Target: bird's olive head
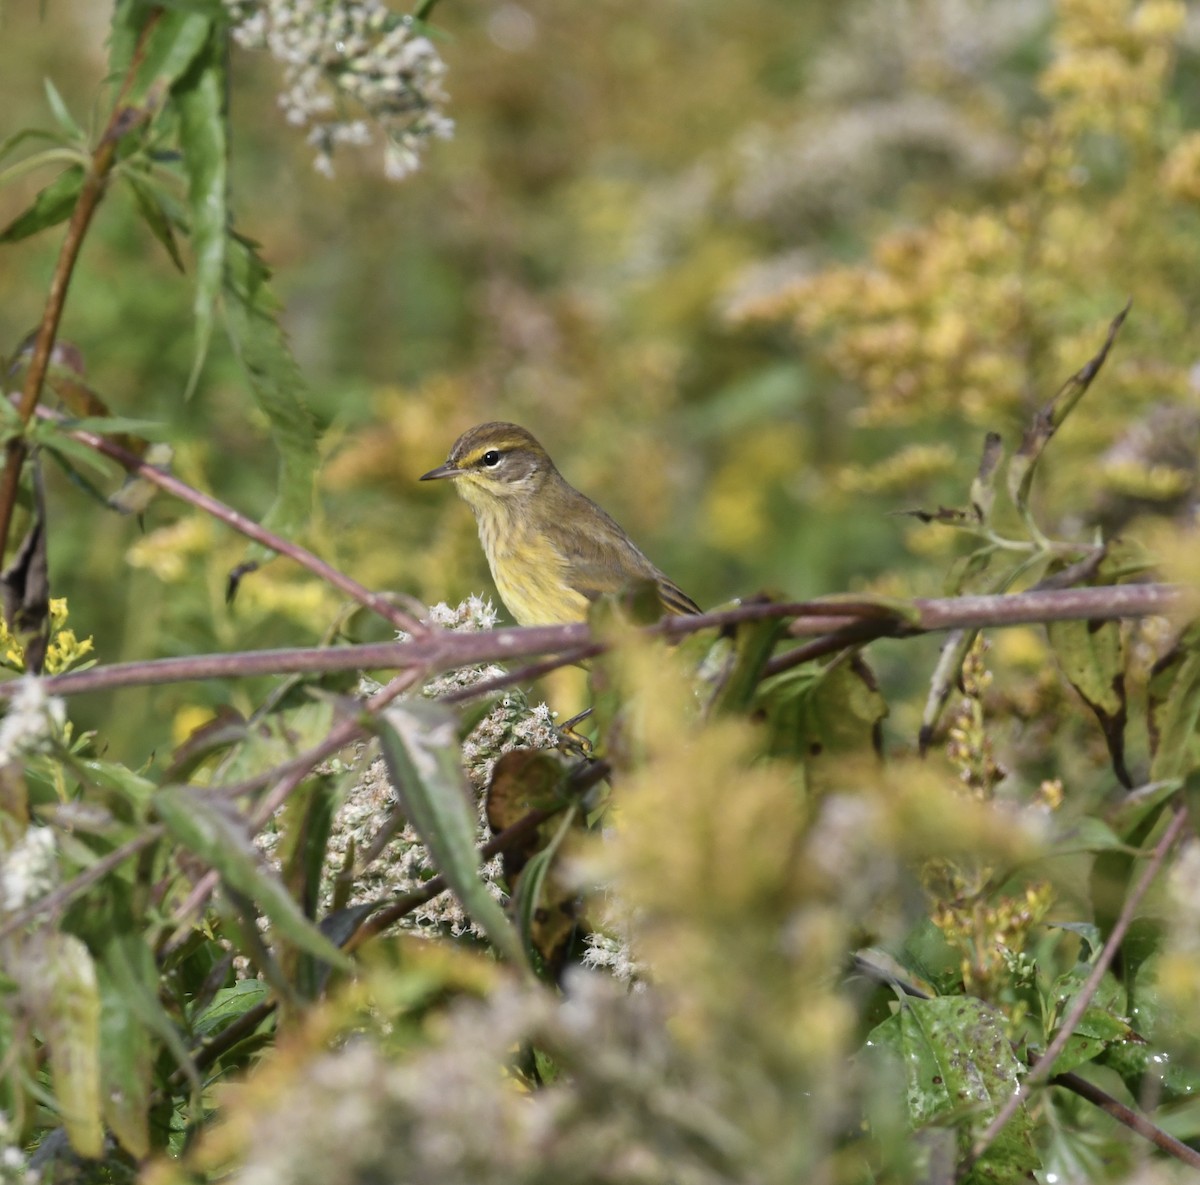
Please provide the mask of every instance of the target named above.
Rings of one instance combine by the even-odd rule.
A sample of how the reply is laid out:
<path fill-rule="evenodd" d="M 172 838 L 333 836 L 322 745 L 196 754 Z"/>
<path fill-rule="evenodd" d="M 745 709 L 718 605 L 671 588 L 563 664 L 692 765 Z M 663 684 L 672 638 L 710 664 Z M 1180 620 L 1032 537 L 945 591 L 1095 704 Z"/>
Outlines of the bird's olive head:
<path fill-rule="evenodd" d="M 460 492 L 468 502 L 505 497 L 527 496 L 536 492 L 547 476 L 556 471 L 553 463 L 538 441 L 526 430 L 513 423 L 490 422 L 473 427 L 459 437 L 452 447 L 446 463 L 420 476 L 422 481 L 448 478 L 454 480 Z"/>

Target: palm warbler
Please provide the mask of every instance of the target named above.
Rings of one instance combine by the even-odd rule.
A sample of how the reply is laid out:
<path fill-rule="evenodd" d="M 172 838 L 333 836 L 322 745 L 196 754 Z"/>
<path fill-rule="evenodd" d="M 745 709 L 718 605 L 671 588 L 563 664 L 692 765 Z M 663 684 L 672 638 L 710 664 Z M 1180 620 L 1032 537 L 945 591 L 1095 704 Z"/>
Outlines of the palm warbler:
<path fill-rule="evenodd" d="M 453 445 L 446 463 L 422 475 L 420 481 L 450 478 L 475 515 L 483 547 L 500 597 L 515 620 L 522 625 L 559 624 L 585 620 L 589 603 L 604 593 L 617 592 L 636 581 L 654 581 L 664 611 L 675 614 L 700 613 L 699 607 L 651 563 L 607 513 L 565 481 L 542 446 L 528 431 L 512 423 L 488 422 L 466 431 Z"/>

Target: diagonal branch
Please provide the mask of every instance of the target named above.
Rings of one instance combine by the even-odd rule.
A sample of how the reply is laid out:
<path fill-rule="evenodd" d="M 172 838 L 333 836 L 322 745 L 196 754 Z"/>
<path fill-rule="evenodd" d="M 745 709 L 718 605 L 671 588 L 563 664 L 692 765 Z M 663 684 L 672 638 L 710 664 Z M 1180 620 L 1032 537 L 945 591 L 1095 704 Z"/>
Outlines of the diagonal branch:
<path fill-rule="evenodd" d="M 212 496 L 202 492 L 104 436 L 94 432 L 77 430 L 70 434 L 96 451 L 116 461 L 130 474 L 142 479 L 213 517 L 240 534 L 290 559 L 387 621 L 397 629 L 416 634 L 429 633 L 429 627 L 394 604 L 386 595 L 373 592 L 299 545 L 276 534 Z"/>
<path fill-rule="evenodd" d="M 146 118 L 146 111 L 125 106 L 125 97 L 142 62 L 147 39 L 162 15 L 162 9 L 154 9 L 143 25 L 133 57 L 108 123 L 92 156 L 90 166 L 74 208 L 51 280 L 45 308 L 37 332 L 18 407 L 18 413 L 23 424 L 27 425 L 35 413 L 40 400 L 73 272 L 93 216 L 103 196 L 121 139 Z M 14 436 L 6 445 L 4 470 L 0 482 L 0 557 L 5 553 L 18 493 L 21 474 L 28 450 L 23 436 Z"/>
<path fill-rule="evenodd" d="M 1095 995 L 1116 954 L 1134 917 L 1135 911 L 1158 873 L 1166 857 L 1188 826 L 1189 816 L 1185 805 L 1175 807 L 1171 821 L 1150 857 L 1141 877 L 1128 895 L 1116 924 L 1104 945 L 1087 980 L 1075 998 L 1055 1037 L 1024 1079 L 1019 1089 L 1013 1093 L 993 1119 L 959 1168 L 960 1181 L 993 1142 L 1028 1097 L 1033 1086 L 1050 1076 L 1055 1062 L 1066 1046 Z"/>

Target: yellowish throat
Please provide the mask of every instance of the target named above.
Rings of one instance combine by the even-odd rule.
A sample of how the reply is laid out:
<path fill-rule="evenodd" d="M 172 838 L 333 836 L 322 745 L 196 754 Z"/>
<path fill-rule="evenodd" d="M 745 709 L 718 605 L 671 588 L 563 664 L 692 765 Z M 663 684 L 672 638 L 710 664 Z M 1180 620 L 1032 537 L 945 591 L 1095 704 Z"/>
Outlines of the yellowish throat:
<path fill-rule="evenodd" d="M 585 620 L 589 603 L 605 593 L 617 592 L 638 581 L 654 581 L 665 613 L 698 614 L 701 609 L 671 581 L 636 546 L 618 524 L 594 502 L 572 487 L 562 476 L 540 443 L 526 430 L 512 423 L 488 422 L 467 430 L 453 445 L 446 462 L 421 476 L 422 481 L 449 478 L 475 514 L 482 545 L 501 599 L 515 620 L 522 625 L 559 624 Z"/>

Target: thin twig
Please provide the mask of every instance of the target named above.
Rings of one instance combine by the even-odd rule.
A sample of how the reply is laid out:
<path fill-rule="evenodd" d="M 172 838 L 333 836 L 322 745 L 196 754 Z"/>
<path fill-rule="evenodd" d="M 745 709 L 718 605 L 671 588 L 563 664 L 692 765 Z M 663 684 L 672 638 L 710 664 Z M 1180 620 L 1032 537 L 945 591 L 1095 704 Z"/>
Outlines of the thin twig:
<path fill-rule="evenodd" d="M 1171 821 L 1152 853 L 1142 875 L 1127 896 L 1120 914 L 1084 985 L 1074 998 L 1072 1006 L 1054 1038 L 1023 1080 L 1019 1089 L 1011 1094 L 973 1147 L 967 1159 L 959 1166 L 960 1180 L 994 1141 L 1005 1126 L 1027 1099 L 1032 1087 L 1049 1076 L 1056 1060 L 1071 1038 L 1106 974 L 1134 917 L 1135 911 L 1158 873 L 1169 851 L 1182 835 L 1189 824 L 1187 806 L 1180 805 L 1175 808 Z"/>
<path fill-rule="evenodd" d="M 558 626 L 518 627 L 472 633 L 430 632 L 407 641 L 329 648 L 299 648 L 229 653 L 116 664 L 46 678 L 46 691 L 63 696 L 126 687 L 270 674 L 308 674 L 367 669 L 423 669 L 432 674 L 478 664 L 557 655 L 551 664 L 538 664 L 538 673 L 600 653 L 609 644 L 592 636 L 585 622 Z M 760 603 L 686 617 L 673 617 L 646 630 L 646 634 L 678 637 L 711 627 L 767 618 L 793 617 L 788 633 L 816 635 L 814 648 L 779 656 L 777 670 L 842 647 L 885 637 L 898 638 L 957 628 L 1002 627 L 1068 619 L 1103 620 L 1161 615 L 1185 608 L 1188 593 L 1180 587 L 1162 584 L 1133 584 L 986 596 L 913 600 L 911 616 L 847 618 L 843 602 Z M 533 677 L 520 670 L 486 689 Z M 16 683 L 0 684 L 0 700 L 14 694 Z M 837 616 L 825 616 L 823 610 L 838 608 Z"/>
<path fill-rule="evenodd" d="M 147 40 L 162 14 L 162 9 L 154 9 L 140 31 L 132 59 L 106 127 L 92 155 L 88 171 L 71 215 L 51 280 L 45 307 L 36 335 L 17 410 L 23 425 L 27 425 L 37 409 L 64 309 L 71 278 L 89 226 L 105 190 L 121 138 L 146 118 L 146 111 L 125 106 L 125 98 L 136 74 L 141 66 Z M 0 556 L 4 556 L 17 499 L 22 468 L 28 451 L 24 437 L 16 434 L 7 443 L 4 472 L 0 480 Z"/>
<path fill-rule="evenodd" d="M 1159 1149 L 1194 1168 L 1200 1169 L 1200 1153 L 1157 1126 L 1139 1112 L 1121 1102 L 1074 1072 L 1067 1072 L 1053 1077 L 1049 1080 L 1049 1085 L 1063 1087 L 1099 1107 L 1117 1121 L 1151 1142 Z"/>

